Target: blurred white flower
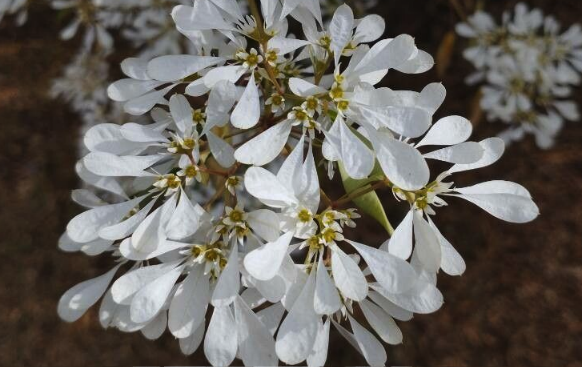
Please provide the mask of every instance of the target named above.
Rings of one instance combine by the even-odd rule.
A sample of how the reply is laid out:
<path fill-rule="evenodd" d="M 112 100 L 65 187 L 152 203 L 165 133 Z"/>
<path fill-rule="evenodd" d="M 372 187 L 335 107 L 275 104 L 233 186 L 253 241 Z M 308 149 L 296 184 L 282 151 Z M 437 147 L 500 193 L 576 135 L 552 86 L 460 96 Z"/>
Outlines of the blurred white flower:
<path fill-rule="evenodd" d="M 467 22 L 458 24 L 456 28 L 458 34 L 470 39 L 470 44 L 463 54 L 475 67 L 478 71 L 467 78 L 467 83 L 471 84 L 483 82 L 481 105 L 489 121 L 501 121 L 512 126 L 500 135 L 507 142 L 522 139 L 526 133 L 533 134 L 539 147 L 546 149 L 551 147 L 565 120 L 576 121 L 580 118 L 577 103 L 565 100 L 571 96 L 571 85 L 580 85 L 582 69 L 582 32 L 579 25 L 573 25 L 564 33 L 560 35 L 560 25 L 552 16 L 544 16 L 539 9 L 530 9 L 522 2 L 516 5 L 513 16 L 509 13 L 504 13 L 501 25 L 496 24 L 489 14 L 479 11 L 468 18 Z"/>

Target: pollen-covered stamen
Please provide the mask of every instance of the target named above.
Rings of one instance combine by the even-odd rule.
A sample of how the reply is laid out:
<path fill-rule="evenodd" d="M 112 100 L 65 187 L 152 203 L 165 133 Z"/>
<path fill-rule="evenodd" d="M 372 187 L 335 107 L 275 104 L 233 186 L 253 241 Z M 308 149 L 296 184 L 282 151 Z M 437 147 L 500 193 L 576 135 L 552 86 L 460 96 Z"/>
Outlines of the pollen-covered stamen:
<path fill-rule="evenodd" d="M 228 261 L 224 251 L 225 246 L 223 242 L 219 241 L 211 244 L 207 244 L 193 245 L 190 251 L 190 256 L 193 262 L 199 264 L 203 264 L 205 268 L 205 274 L 210 273 L 213 277 L 217 278 L 228 263 Z"/>
<path fill-rule="evenodd" d="M 201 172 L 198 166 L 190 164 L 185 167 L 179 171 L 178 170 L 177 175 L 181 177 L 185 177 L 186 181 L 186 185 L 188 186 L 192 184 L 194 180 L 196 180 L 200 182 L 202 178 Z"/>
<path fill-rule="evenodd" d="M 324 35 L 320 37 L 319 42 L 320 45 L 326 49 L 329 50 L 332 42 L 331 38 L 328 34 L 324 34 Z"/>
<path fill-rule="evenodd" d="M 314 96 L 309 96 L 306 100 L 301 107 L 305 110 L 309 112 L 307 113 L 313 114 L 316 112 L 320 112 L 321 108 L 321 106 L 320 102 L 318 98 Z"/>
<path fill-rule="evenodd" d="M 271 111 L 273 112 L 277 112 L 283 110 L 285 107 L 285 98 L 281 95 L 277 93 L 271 95 L 271 97 L 267 99 L 265 103 L 267 106 L 271 106 Z"/>
<path fill-rule="evenodd" d="M 303 209 L 299 211 L 297 215 L 298 220 L 302 223 L 309 223 L 313 220 L 313 216 L 311 212 L 307 209 Z"/>
<path fill-rule="evenodd" d="M 236 195 L 236 189 L 238 189 L 242 187 L 242 178 L 238 176 L 229 176 L 225 183 L 225 186 L 230 193 L 230 194 L 235 195 Z"/>
<path fill-rule="evenodd" d="M 205 123 L 206 117 L 206 113 L 204 113 L 202 109 L 197 109 L 193 111 L 192 115 L 192 119 L 195 125 L 202 125 Z"/>
<path fill-rule="evenodd" d="M 181 187 L 182 183 L 181 178 L 173 174 L 168 174 L 159 177 L 157 181 L 152 185 L 161 190 L 167 190 L 167 195 L 177 191 Z"/>
<path fill-rule="evenodd" d="M 348 109 L 350 104 L 348 100 L 339 100 L 336 105 L 339 112 L 344 112 Z"/>
<path fill-rule="evenodd" d="M 334 83 L 329 93 L 329 96 L 335 101 L 343 100 L 345 95 L 344 90 L 340 84 L 336 82 L 337 83 Z"/>

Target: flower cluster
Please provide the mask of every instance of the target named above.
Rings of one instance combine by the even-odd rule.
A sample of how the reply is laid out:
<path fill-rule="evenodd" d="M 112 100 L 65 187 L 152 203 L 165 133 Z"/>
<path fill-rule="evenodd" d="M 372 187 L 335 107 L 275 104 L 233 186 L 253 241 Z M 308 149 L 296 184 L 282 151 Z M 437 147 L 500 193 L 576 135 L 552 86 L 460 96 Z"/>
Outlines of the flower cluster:
<path fill-rule="evenodd" d="M 153 123 L 99 124 L 88 131 L 84 141 L 89 153 L 76 166 L 82 180 L 98 189 L 98 195 L 86 190 L 73 191 L 73 199 L 88 210 L 71 219 L 59 245 L 63 251 L 80 251 L 91 256 L 109 254 L 116 264 L 108 273 L 77 285 L 63 295 L 57 308 L 62 319 L 73 323 L 104 295 L 98 315 L 102 325 L 156 339 L 168 328 L 185 354 L 192 354 L 201 344 L 211 365 L 230 365 L 236 357 L 249 367 L 305 363 L 317 367 L 326 363 L 331 324 L 361 353 L 370 365 L 384 365 L 387 356 L 381 342 L 401 344 L 403 336 L 396 322 L 439 310 L 444 300 L 436 285 L 437 272 L 462 275 L 466 263 L 438 229 L 433 217 L 451 199 L 465 199 L 504 221 L 523 223 L 537 218 L 538 210 L 525 187 L 507 181 L 490 181 L 467 187 L 456 187 L 452 175 L 494 164 L 504 152 L 504 142 L 497 138 L 470 143 L 472 124 L 458 115 L 432 120 L 445 98 L 445 87 L 435 82 L 419 92 L 376 87 L 391 70 L 412 74 L 428 71 L 434 63 L 431 56 L 418 48 L 409 34 L 380 40 L 385 30 L 384 19 L 373 14 L 357 20 L 349 6 L 339 6 L 327 27 L 323 25 L 319 1 L 269 0 L 249 1 L 250 16 L 233 0 L 196 0 L 192 6 L 179 5 L 171 13 L 177 27 L 193 44 L 194 53 L 124 60 L 121 67 L 127 78 L 114 82 L 107 91 L 111 99 L 123 103 L 125 112 L 139 117 L 150 113 Z M 362 244 L 348 238 L 360 219 L 356 206 L 382 221 L 392 236 L 382 244 Z M 375 190 L 391 190 L 397 204 L 407 205 L 409 212 L 394 231 L 386 220 Z M 347 194 L 334 200 L 321 187 L 324 180 L 343 181 Z M 448 170 L 431 176 L 428 161 L 448 162 Z"/>
<path fill-rule="evenodd" d="M 480 10 L 468 18 L 467 22 L 458 24 L 456 29 L 458 34 L 470 39 L 470 46 L 465 50 L 464 55 L 478 71 L 467 78 L 467 83 L 472 84 L 484 81 L 485 85 L 482 89 L 481 106 L 490 121 L 502 121 L 511 125 L 509 129 L 500 135 L 508 142 L 522 139 L 525 134 L 533 134 L 539 147 L 544 148 L 551 147 L 565 120 L 576 121 L 580 118 L 578 106 L 572 101 L 566 99 L 571 96 L 572 87 L 580 84 L 582 69 L 582 31 L 579 24 L 571 26 L 565 33 L 560 33 L 560 25 L 552 16 L 545 16 L 539 9 L 529 10 L 525 4 L 519 2 L 512 17 L 510 13 L 504 13 L 502 22 L 499 26 L 490 15 Z"/>

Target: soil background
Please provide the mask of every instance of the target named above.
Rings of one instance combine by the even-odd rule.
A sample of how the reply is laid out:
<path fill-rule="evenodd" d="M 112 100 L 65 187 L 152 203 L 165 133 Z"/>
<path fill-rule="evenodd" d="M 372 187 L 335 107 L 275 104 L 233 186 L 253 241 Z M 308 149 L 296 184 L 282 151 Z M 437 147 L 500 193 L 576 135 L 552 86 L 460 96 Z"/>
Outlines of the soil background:
<path fill-rule="evenodd" d="M 76 49 L 74 44 L 60 42 L 55 35 L 65 24 L 44 5 L 34 4 L 27 25 L 16 29 L 6 18 L 0 28 L 0 366 L 194 365 L 205 365 L 201 352 L 191 357 L 182 356 L 175 340 L 168 334 L 153 343 L 139 334 L 126 335 L 117 331 L 100 329 L 95 308 L 73 325 L 59 320 L 55 310 L 59 297 L 74 284 L 105 272 L 111 264 L 108 257 L 95 258 L 58 252 L 56 243 L 68 220 L 81 210 L 70 201 L 70 191 L 79 185 L 74 172 L 81 121 L 65 105 L 46 96 L 50 82 L 72 58 Z M 467 272 L 461 277 L 439 276 L 439 286 L 445 298 L 445 305 L 435 314 L 415 317 L 411 322 L 400 323 L 404 336 L 404 345 L 387 347 L 390 365 L 480 366 L 582 366 L 582 158 L 582 124 L 567 123 L 554 148 L 548 151 L 538 149 L 531 138 L 510 147 L 500 162 L 490 168 L 459 175 L 457 182 L 462 186 L 494 178 L 519 182 L 530 190 L 542 213 L 538 220 L 528 225 L 514 225 L 499 221 L 470 204 L 451 200 L 450 206 L 439 211 L 437 221 L 441 230 L 467 261 Z M 445 0 L 381 0 L 375 11 L 386 18 L 388 36 L 407 33 L 415 37 L 419 47 L 435 55 L 444 37 L 458 19 Z M 437 117 L 453 114 L 471 116 L 476 89 L 464 86 L 463 79 L 472 69 L 462 58 L 462 41 L 452 49 L 452 57 L 446 72 L 440 76 L 434 71 L 416 76 L 390 74 L 386 86 L 418 90 L 430 82 L 442 81 L 449 94 Z M 526 2 L 556 16 L 566 26 L 582 20 L 582 0 L 540 0 Z M 366 362 L 333 330 L 328 365 L 362 365 Z M 362 225 L 354 234 L 356 240 L 372 244 L 382 243 L 384 236 L 379 228 L 370 223 L 369 229 Z M 477 140 L 497 134 L 504 125 L 479 122 L 473 139 Z M 498 17 L 502 10 L 512 7 L 516 1 L 486 1 L 484 6 Z M 389 216 L 397 222 L 403 216 L 400 210 L 389 210 Z M 577 88 L 574 98 L 582 105 L 582 92 Z"/>

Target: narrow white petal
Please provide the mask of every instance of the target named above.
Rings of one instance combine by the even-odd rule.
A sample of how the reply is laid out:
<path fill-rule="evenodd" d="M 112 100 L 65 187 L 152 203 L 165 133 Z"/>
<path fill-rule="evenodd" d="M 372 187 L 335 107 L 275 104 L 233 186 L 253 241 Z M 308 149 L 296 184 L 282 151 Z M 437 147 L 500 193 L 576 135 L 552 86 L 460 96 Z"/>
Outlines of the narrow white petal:
<path fill-rule="evenodd" d="M 169 239 L 180 240 L 188 237 L 192 235 L 200 228 L 202 218 L 208 213 L 198 204 L 194 205 L 182 188 L 181 191 L 180 197 L 178 204 L 175 210 L 172 214 L 171 218 L 166 226 L 166 234 Z"/>
<path fill-rule="evenodd" d="M 452 167 L 449 171 L 450 173 L 461 172 L 480 168 L 489 166 L 496 162 L 500 159 L 503 154 L 505 150 L 505 144 L 503 140 L 499 138 L 495 137 L 493 138 L 485 139 L 479 143 L 483 149 L 483 155 L 480 160 L 474 163 L 468 164 L 457 164 Z"/>
<path fill-rule="evenodd" d="M 226 266 L 220 275 L 217 281 L 212 295 L 211 302 L 214 307 L 224 307 L 228 306 L 234 302 L 235 298 L 239 294 L 240 286 L 239 259 L 238 258 L 238 246 L 234 244 Z"/>
<path fill-rule="evenodd" d="M 466 141 L 470 137 L 473 128 L 471 122 L 465 118 L 460 116 L 449 116 L 441 119 L 436 122 L 422 140 L 416 145 L 417 147 L 430 145 L 447 146 L 458 144 Z"/>
<path fill-rule="evenodd" d="M 203 274 L 204 266 L 198 266 L 193 269 L 183 282 L 179 285 L 175 295 L 170 305 L 169 314 L 168 326 L 172 334 L 176 337 L 181 339 L 189 337 L 204 321 L 210 295 L 208 276 Z"/>
<path fill-rule="evenodd" d="M 256 235 L 266 241 L 272 242 L 277 240 L 280 235 L 281 220 L 278 214 L 272 211 L 264 209 L 260 209 L 255 211 L 248 213 L 247 221 L 250 227 Z"/>
<path fill-rule="evenodd" d="M 145 172 L 144 170 L 159 162 L 163 157 L 162 155 L 136 156 L 117 156 L 111 153 L 95 152 L 91 152 L 83 160 L 84 165 L 88 170 L 97 175 L 109 177 L 131 177 L 154 176 L 152 173 Z"/>
<path fill-rule="evenodd" d="M 438 229 L 434 222 L 429 218 L 429 223 L 434 232 L 437 237 L 441 247 L 441 269 L 447 274 L 453 276 L 457 276 L 461 275 L 465 272 L 466 268 L 466 264 L 462 257 L 452 245 L 442 234 Z"/>
<path fill-rule="evenodd" d="M 323 88 L 302 79 L 298 78 L 290 78 L 289 82 L 289 86 L 291 90 L 295 95 L 303 97 L 307 97 L 319 94 L 326 94 L 327 90 Z"/>
<path fill-rule="evenodd" d="M 316 277 L 316 285 L 314 299 L 314 309 L 318 315 L 331 315 L 340 309 L 342 305 L 338 292 L 322 260 L 323 256 L 320 256 L 317 268 Z"/>
<path fill-rule="evenodd" d="M 285 310 L 281 303 L 276 303 L 258 312 L 257 316 L 261 322 L 265 325 L 273 336 L 278 329 Z"/>
<path fill-rule="evenodd" d="M 420 190 L 429 182 L 430 172 L 427 164 L 421 153 L 413 147 L 403 142 L 393 139 L 388 138 L 381 141 L 374 141 L 374 146 L 376 150 L 378 160 L 382 168 L 388 179 L 392 181 L 396 186 L 405 190 Z"/>
<path fill-rule="evenodd" d="M 297 364 L 303 361 L 309 356 L 316 338 L 318 330 L 318 325 L 317 321 L 319 317 L 313 308 L 313 304 L 315 285 L 315 275 L 313 271 L 309 278 L 297 300 L 287 316 L 281 325 L 276 340 L 276 351 L 279 358 L 284 362 L 288 364 Z"/>
<path fill-rule="evenodd" d="M 410 210 L 402 221 L 395 230 L 393 234 L 387 243 L 388 245 L 388 252 L 404 260 L 406 260 L 411 256 L 413 247 L 413 210 Z"/>
<path fill-rule="evenodd" d="M 204 56 L 180 55 L 169 55 L 155 58 L 148 63 L 148 73 L 153 79 L 168 82 L 178 81 L 194 74 L 208 67 L 216 65 L 224 60 L 224 58 Z"/>
<path fill-rule="evenodd" d="M 432 313 L 438 310 L 443 305 L 443 297 L 440 291 L 433 285 L 423 280 L 418 280 L 414 287 L 403 293 L 399 294 L 395 294 L 387 292 L 381 287 L 377 286 L 372 286 L 373 289 L 393 303 L 402 308 L 413 313 L 426 314 Z"/>
<path fill-rule="evenodd" d="M 383 296 L 378 293 L 372 289 L 369 293 L 369 298 L 384 310 L 388 314 L 397 320 L 404 321 L 410 321 L 413 317 L 413 313 L 404 309 L 401 307 L 396 305 Z"/>
<path fill-rule="evenodd" d="M 243 362 L 247 366 L 273 366 L 278 364 L 278 359 L 275 350 L 275 343 L 271 334 L 267 328 L 258 318 L 247 305 L 241 297 L 237 297 L 235 301 L 235 315 L 237 332 L 238 336 L 239 354 Z"/>
<path fill-rule="evenodd" d="M 193 117 L 192 119 L 193 110 L 188 101 L 183 95 L 175 94 L 170 99 L 169 104 L 171 115 L 176 125 L 180 131 L 184 135 L 188 135 L 191 133 L 193 125 Z"/>
<path fill-rule="evenodd" d="M 266 205 L 276 208 L 285 208 L 297 203 L 297 200 L 292 192 L 287 189 L 277 177 L 265 169 L 258 167 L 251 167 L 246 171 L 244 181 L 245 187 L 249 194 L 255 197 Z"/>
<path fill-rule="evenodd" d="M 354 71 L 360 75 L 361 75 L 397 67 L 404 64 L 417 50 L 412 37 L 408 35 L 400 35 L 393 39 L 388 39 L 380 41 L 374 45 L 357 66 Z"/>
<path fill-rule="evenodd" d="M 77 320 L 92 306 L 102 297 L 118 269 L 122 265 L 118 265 L 105 274 L 98 277 L 83 282 L 73 287 L 63 294 L 58 303 L 58 313 L 61 319 L 67 322 L 73 322 Z"/>
<path fill-rule="evenodd" d="M 234 155 L 235 151 L 233 147 L 225 141 L 217 136 L 213 133 L 209 131 L 206 135 L 208 139 L 210 149 L 213 156 L 216 160 L 222 167 L 227 168 L 232 167 L 236 162 Z"/>
<path fill-rule="evenodd" d="M 331 35 L 331 49 L 334 53 L 335 60 L 335 64 L 338 65 L 344 49 L 352 39 L 354 24 L 354 15 L 352 9 L 348 6 L 344 4 L 337 8 L 333 16 L 329 26 L 329 31 Z"/>
<path fill-rule="evenodd" d="M 342 293 L 346 297 L 356 301 L 360 301 L 366 298 L 368 291 L 368 284 L 366 279 L 359 267 L 352 258 L 347 255 L 338 247 L 334 247 L 332 250 L 332 271 L 334 280 L 337 287 Z"/>
<path fill-rule="evenodd" d="M 153 281 L 137 292 L 133 298 L 130 308 L 130 313 L 132 321 L 138 323 L 146 323 L 154 318 L 162 308 L 171 292 L 177 280 L 183 272 L 183 266 L 180 266 L 173 269 L 166 274 Z"/>
<path fill-rule="evenodd" d="M 478 162 L 482 159 L 484 153 L 484 149 L 479 143 L 473 142 L 465 142 L 456 145 L 444 148 L 425 154 L 424 157 L 428 159 L 434 159 L 446 162 L 458 164 L 474 164 Z"/>
<path fill-rule="evenodd" d="M 169 272 L 178 266 L 178 262 L 173 262 L 171 263 L 164 263 L 156 265 L 139 268 L 125 274 L 116 280 L 111 287 L 111 291 L 114 301 L 118 304 L 129 305 L 135 294 L 149 283 Z"/>
<path fill-rule="evenodd" d="M 274 242 L 270 242 L 251 252 L 245 256 L 244 263 L 245 268 L 254 278 L 265 281 L 273 278 L 277 274 L 285 256 L 290 243 L 293 237 L 293 232 L 289 232 L 284 234 Z"/>
<path fill-rule="evenodd" d="M 118 223 L 136 206 L 145 198 L 142 196 L 123 203 L 110 205 L 102 206 L 83 212 L 72 219 L 67 226 L 67 233 L 71 240 L 78 243 L 86 243 L 99 239 L 98 233 L 101 229 Z"/>
<path fill-rule="evenodd" d="M 379 284 L 390 292 L 399 293 L 403 292 L 412 287 L 416 279 L 416 273 L 409 263 L 404 260 L 393 255 L 385 251 L 380 250 L 358 243 L 352 241 L 348 241 L 358 252 L 362 257 Z"/>
<path fill-rule="evenodd" d="M 167 312 L 160 312 L 154 319 L 154 320 L 148 323 L 141 331 L 146 338 L 150 340 L 156 340 L 161 337 L 166 329 L 167 325 Z"/>
<path fill-rule="evenodd" d="M 311 367 L 319 366 L 320 367 L 325 365 L 327 359 L 329 342 L 330 323 L 330 319 L 328 318 L 325 323 L 319 322 L 317 336 L 313 346 L 312 350 L 307 358 L 307 365 Z"/>
<path fill-rule="evenodd" d="M 189 337 L 185 338 L 179 339 L 179 343 L 182 353 L 186 355 L 190 355 L 194 353 L 198 348 L 203 340 L 205 329 L 205 324 L 204 320 L 193 333 Z"/>
<path fill-rule="evenodd" d="M 359 304 L 365 317 L 369 324 L 383 341 L 392 345 L 397 345 L 402 343 L 403 337 L 402 333 L 396 324 L 392 317 L 391 317 L 380 307 L 367 300 L 364 300 Z"/>
<path fill-rule="evenodd" d="M 262 166 L 273 161 L 280 153 L 287 142 L 292 128 L 292 125 L 290 121 L 285 121 L 275 125 L 249 141 L 236 150 L 235 157 L 239 162 L 250 165 Z"/>
<path fill-rule="evenodd" d="M 435 233 L 428 223 L 424 219 L 421 214 L 415 213 L 413 223 L 414 221 L 414 232 L 416 243 L 416 252 L 421 263 L 422 263 L 425 270 L 431 273 L 436 273 L 440 267 L 441 263 L 441 247 Z M 392 292 L 396 294 L 400 292 Z"/>
<path fill-rule="evenodd" d="M 233 333 L 233 327 L 236 323 L 229 307 L 219 307 L 215 308 L 208 328 L 204 342 L 204 349 L 205 355 L 209 362 L 214 366 L 227 366 L 231 364 L 235 358 L 238 347 L 236 329 Z"/>
<path fill-rule="evenodd" d="M 261 114 L 261 109 L 259 91 L 255 81 L 254 73 L 252 73 L 244 92 L 237 104 L 231 115 L 231 122 L 234 127 L 241 129 L 249 129 L 255 126 L 259 121 Z"/>
<path fill-rule="evenodd" d="M 376 337 L 362 326 L 352 317 L 348 315 L 349 320 L 356 340 L 362 354 L 370 366 L 384 366 L 386 362 L 387 358 L 386 352 L 383 346 L 376 338 Z"/>

